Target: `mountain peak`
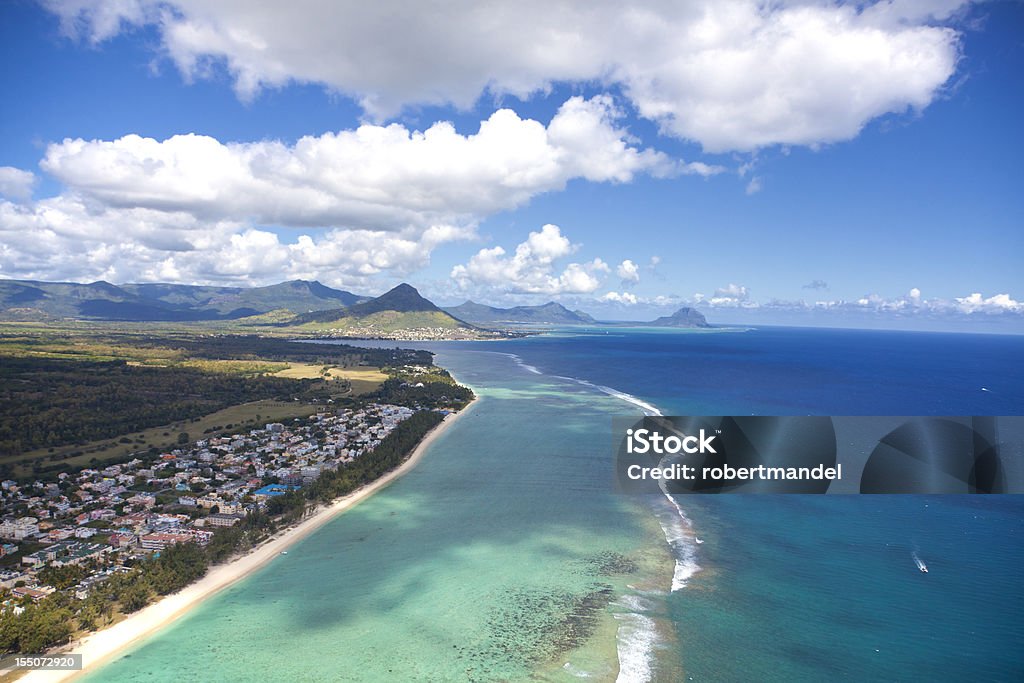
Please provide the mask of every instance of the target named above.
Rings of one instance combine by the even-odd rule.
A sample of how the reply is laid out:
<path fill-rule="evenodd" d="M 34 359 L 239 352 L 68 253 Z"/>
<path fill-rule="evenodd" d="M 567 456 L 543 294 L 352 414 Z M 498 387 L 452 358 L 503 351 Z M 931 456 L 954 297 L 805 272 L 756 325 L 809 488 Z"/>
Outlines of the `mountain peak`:
<path fill-rule="evenodd" d="M 298 325 L 316 323 L 338 326 L 357 324 L 366 324 L 367 318 L 371 325 L 383 326 L 390 329 L 396 326 L 417 327 L 472 328 L 472 326 L 442 310 L 425 298 L 413 287 L 405 282 L 377 297 L 345 308 L 318 311 L 299 315 L 287 325 Z M 375 314 L 386 314 L 383 318 Z"/>
<path fill-rule="evenodd" d="M 353 305 L 347 309 L 347 315 L 361 316 L 383 311 L 410 312 L 435 312 L 441 310 L 427 299 L 422 296 L 415 288 L 406 283 L 402 283 L 376 298 L 365 302 Z"/>
<path fill-rule="evenodd" d="M 417 296 L 421 296 L 417 289 L 407 283 L 404 282 L 397 285 L 381 296 L 387 296 L 393 294 L 400 294 L 404 295 L 413 294 Z"/>
<path fill-rule="evenodd" d="M 669 316 L 663 316 L 649 324 L 653 326 L 678 327 L 698 327 L 703 328 L 709 326 L 704 315 L 692 307 L 686 307 L 684 306 Z"/>

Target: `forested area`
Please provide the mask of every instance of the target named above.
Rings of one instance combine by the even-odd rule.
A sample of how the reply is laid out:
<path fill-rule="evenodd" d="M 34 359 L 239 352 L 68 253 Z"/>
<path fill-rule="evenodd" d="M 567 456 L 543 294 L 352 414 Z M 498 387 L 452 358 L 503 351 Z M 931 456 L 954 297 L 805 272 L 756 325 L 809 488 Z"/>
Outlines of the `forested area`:
<path fill-rule="evenodd" d="M 432 365 L 432 354 L 426 351 L 395 348 L 365 348 L 342 344 L 320 344 L 248 335 L 219 335 L 214 336 L 162 337 L 141 337 L 133 339 L 133 344 L 143 348 L 174 348 L 184 350 L 190 357 L 210 359 L 252 359 L 348 365 L 360 364 L 377 367 L 409 364 Z"/>
<path fill-rule="evenodd" d="M 310 393 L 312 381 L 269 376 L 262 373 L 286 367 L 280 363 L 319 363 L 347 366 L 387 367 L 404 364 L 433 365 L 430 352 L 399 349 L 366 349 L 336 344 L 312 344 L 281 339 L 239 335 L 134 335 L 110 332 L 96 335 L 53 333 L 33 337 L 0 334 L 0 457 L 15 456 L 35 449 L 79 445 L 202 416 L 227 407 L 261 399 L 326 399 L 331 396 L 323 391 Z M 279 363 L 277 367 L 261 368 L 268 363 Z"/>
<path fill-rule="evenodd" d="M 186 367 L 165 368 L 130 365 L 123 361 L 94 361 L 28 357 L 3 357 L 0 363 L 0 456 L 16 455 L 37 448 L 83 443 L 203 415 L 228 406 L 265 398 L 288 398 L 303 390 L 309 381 L 269 377 L 250 377 L 208 372 Z"/>
<path fill-rule="evenodd" d="M 453 383 L 436 381 L 430 382 L 409 381 L 402 378 L 394 377 L 385 381 L 374 396 L 380 402 L 426 409 L 450 407 L 462 408 L 473 398 L 474 394 L 469 388 Z"/>

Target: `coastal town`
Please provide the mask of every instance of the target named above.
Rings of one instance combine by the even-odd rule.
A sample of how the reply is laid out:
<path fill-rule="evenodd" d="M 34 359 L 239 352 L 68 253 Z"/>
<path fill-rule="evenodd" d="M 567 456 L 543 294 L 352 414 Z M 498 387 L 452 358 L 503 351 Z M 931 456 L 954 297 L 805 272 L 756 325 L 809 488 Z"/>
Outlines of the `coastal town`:
<path fill-rule="evenodd" d="M 9 479 L 0 483 L 0 590 L 5 596 L 2 607 L 17 612 L 59 590 L 46 580 L 56 569 L 76 567 L 75 583 L 62 589 L 78 600 L 86 600 L 97 585 L 174 545 L 190 543 L 205 547 L 218 529 L 236 527 L 248 516 L 264 512 L 278 498 L 312 485 L 322 474 L 354 462 L 373 449 L 415 412 L 412 408 L 382 403 L 367 403 L 359 407 L 328 410 L 288 423 L 275 422 L 249 431 L 199 440 L 156 455 L 139 456 L 127 462 L 57 475 L 56 481 L 21 483 Z"/>
<path fill-rule="evenodd" d="M 358 325 L 342 328 L 328 328 L 320 332 L 321 337 L 335 339 L 366 339 L 396 341 L 459 341 L 504 339 L 531 336 L 535 332 L 503 329 L 487 329 L 476 327 L 420 327 L 385 329 L 370 325 Z"/>

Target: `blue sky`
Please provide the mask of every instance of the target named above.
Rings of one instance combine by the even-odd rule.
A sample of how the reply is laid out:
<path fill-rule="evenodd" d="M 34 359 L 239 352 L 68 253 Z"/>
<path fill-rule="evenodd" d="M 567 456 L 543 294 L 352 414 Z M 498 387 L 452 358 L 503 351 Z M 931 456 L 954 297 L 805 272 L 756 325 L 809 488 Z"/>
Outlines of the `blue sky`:
<path fill-rule="evenodd" d="M 3 106 L 0 134 L 0 277 L 42 279 L 266 284 L 298 276 L 369 294 L 407 280 L 441 303 L 475 300 L 500 305 L 558 300 L 606 318 L 642 319 L 694 304 L 713 321 L 1010 331 L 1024 331 L 1024 194 L 1021 190 L 1024 9 L 1021 3 L 885 2 L 857 10 L 829 3 L 779 3 L 768 9 L 745 2 L 692 3 L 670 15 L 639 2 L 628 15 L 614 3 L 595 3 L 584 17 L 571 2 L 521 6 L 518 16 L 501 3 L 453 3 L 420 16 L 345 3 L 293 2 L 288 12 L 242 2 L 21 2 L 0 4 Z"/>

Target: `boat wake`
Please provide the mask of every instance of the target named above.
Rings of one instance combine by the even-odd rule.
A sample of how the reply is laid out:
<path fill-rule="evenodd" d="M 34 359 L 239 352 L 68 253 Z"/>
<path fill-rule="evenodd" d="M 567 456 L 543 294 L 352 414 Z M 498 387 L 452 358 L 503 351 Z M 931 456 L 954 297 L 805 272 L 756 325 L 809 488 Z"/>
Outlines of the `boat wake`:
<path fill-rule="evenodd" d="M 919 571 L 923 573 L 928 573 L 928 568 L 926 564 L 921 560 L 916 551 L 912 552 L 912 557 Z"/>

